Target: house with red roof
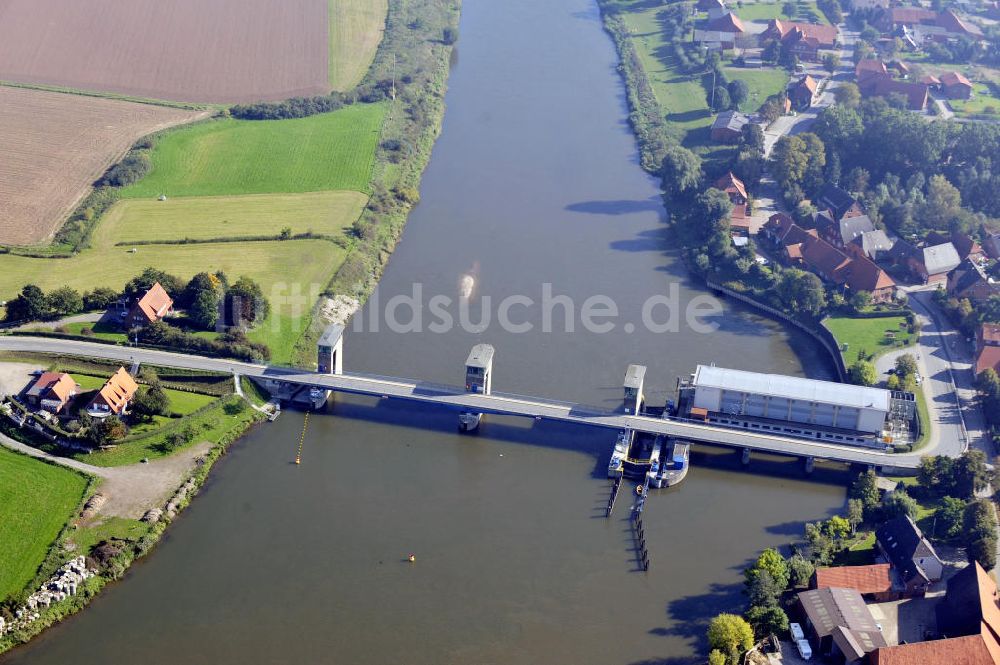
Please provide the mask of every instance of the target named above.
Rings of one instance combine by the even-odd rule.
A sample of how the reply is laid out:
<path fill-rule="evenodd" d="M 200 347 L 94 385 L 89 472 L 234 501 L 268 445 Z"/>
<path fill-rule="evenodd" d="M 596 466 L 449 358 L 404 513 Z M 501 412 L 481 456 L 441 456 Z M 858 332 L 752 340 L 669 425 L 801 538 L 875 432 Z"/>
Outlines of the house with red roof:
<path fill-rule="evenodd" d="M 746 33 L 745 27 L 739 17 L 730 11 L 708 21 L 694 31 L 693 40 L 708 48 L 715 50 L 726 50 L 733 49 Z"/>
<path fill-rule="evenodd" d="M 993 369 L 1000 372 L 1000 324 L 987 323 L 980 326 L 976 335 L 976 355 L 975 372 L 976 376 L 987 369 Z"/>
<path fill-rule="evenodd" d="M 733 206 L 730 222 L 733 229 L 743 235 L 749 235 L 749 216 L 748 211 L 749 197 L 744 183 L 730 171 L 724 176 L 714 183 L 714 187 L 726 193 Z"/>
<path fill-rule="evenodd" d="M 129 327 L 140 327 L 161 320 L 173 310 L 173 300 L 158 281 L 148 291 L 136 301 L 130 310 L 126 319 Z"/>
<path fill-rule="evenodd" d="M 811 107 L 818 88 L 818 83 L 812 76 L 806 75 L 797 82 L 791 85 L 788 90 L 788 99 L 791 101 L 793 108 L 800 111 L 807 110 Z"/>
<path fill-rule="evenodd" d="M 31 384 L 25 393 L 25 400 L 30 405 L 55 414 L 60 413 L 67 404 L 78 394 L 80 387 L 69 374 L 54 372 L 44 372 Z"/>
<path fill-rule="evenodd" d="M 949 99 L 970 99 L 973 91 L 973 86 L 969 79 L 959 72 L 955 71 L 944 72 L 940 77 L 939 76 L 942 90 Z"/>
<path fill-rule="evenodd" d="M 907 109 L 920 112 L 926 108 L 929 98 L 929 90 L 927 84 L 898 80 L 887 74 L 882 75 L 873 73 L 858 81 L 858 87 L 863 97 L 888 97 L 892 95 L 900 95 L 906 99 Z"/>
<path fill-rule="evenodd" d="M 836 26 L 823 25 L 795 22 L 778 19 L 772 19 L 760 36 L 761 43 L 773 40 L 780 41 L 789 51 L 803 61 L 816 62 L 820 60 L 819 50 L 831 50 L 838 46 L 839 30 Z"/>
<path fill-rule="evenodd" d="M 911 6 L 897 6 L 882 11 L 873 23 L 885 33 L 896 33 L 905 30 L 919 43 L 930 41 L 941 42 L 954 41 L 963 38 L 983 40 L 983 32 L 978 26 L 961 18 L 951 10 L 937 12 L 927 8 Z"/>
<path fill-rule="evenodd" d="M 885 602 L 900 598 L 900 593 L 894 589 L 891 573 L 891 567 L 887 562 L 878 564 L 851 566 L 825 567 L 816 568 L 809 587 L 814 589 L 827 588 L 842 588 L 855 589 L 863 598 L 876 602 Z"/>
<path fill-rule="evenodd" d="M 120 367 L 105 383 L 91 401 L 87 408 L 87 412 L 93 417 L 102 418 L 112 415 L 121 415 L 127 408 L 138 389 L 138 385 L 124 367 Z"/>

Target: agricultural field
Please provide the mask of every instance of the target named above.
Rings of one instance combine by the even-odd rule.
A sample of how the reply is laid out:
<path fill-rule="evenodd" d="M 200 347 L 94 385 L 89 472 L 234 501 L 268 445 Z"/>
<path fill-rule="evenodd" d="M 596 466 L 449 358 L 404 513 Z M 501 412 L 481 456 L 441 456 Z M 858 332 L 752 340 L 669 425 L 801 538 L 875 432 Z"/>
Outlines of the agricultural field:
<path fill-rule="evenodd" d="M 350 190 L 367 192 L 383 117 L 386 109 L 384 104 L 355 104 L 334 112 L 297 119 L 267 121 L 217 120 L 179 129 L 164 136 L 158 141 L 151 155 L 153 170 L 139 182 L 123 190 L 122 195 L 127 198 L 155 198 L 162 194 L 173 197 Z"/>
<path fill-rule="evenodd" d="M 40 243 L 52 236 L 66 216 L 89 191 L 93 182 L 139 138 L 147 134 L 203 117 L 201 112 L 114 100 L 0 86 L 0 184 L 0 244 L 29 245 Z M 0 21 L 0 33 L 5 29 Z M 0 51 L 4 49 L 0 36 Z"/>
<path fill-rule="evenodd" d="M 135 2 L 131 0 L 48 0 L 6 0 L 0 23 L 0 80 L 49 85 L 82 90 L 118 93 L 137 97 L 203 103 L 237 103 L 321 94 L 329 92 L 329 0 L 210 0 L 173 0 L 169 2 Z M 362 0 L 333 0 L 357 5 Z M 357 56 L 364 58 L 370 55 L 363 49 Z"/>
<path fill-rule="evenodd" d="M 47 291 L 65 285 L 84 291 L 100 286 L 121 289 L 130 278 L 152 265 L 187 280 L 198 272 L 224 270 L 233 280 L 244 275 L 260 282 L 266 296 L 271 296 L 273 287 L 294 284 L 301 285 L 303 293 L 309 293 L 310 285 L 317 284 L 324 288 L 345 257 L 345 250 L 326 240 L 290 240 L 286 241 L 211 243 L 141 246 L 133 254 L 123 247 L 95 246 L 67 259 L 42 259 L 11 255 L 0 255 L 0 300 L 11 299 L 26 283 L 34 283 Z"/>
<path fill-rule="evenodd" d="M 329 84 L 332 90 L 343 91 L 351 89 L 361 80 L 367 71 L 374 57 L 383 35 L 388 7 L 388 0 L 329 0 Z"/>
<path fill-rule="evenodd" d="M 59 467 L 0 448 L 0 600 L 20 591 L 30 582 L 45 557 L 50 544 L 54 542 L 65 524 L 72 518 L 82 498 L 88 482 L 83 476 L 72 471 Z"/>
<path fill-rule="evenodd" d="M 331 191 L 296 194 L 268 194 L 220 197 L 170 198 L 164 202 L 151 199 L 131 199 L 119 201 L 105 215 L 95 232 L 94 241 L 100 246 L 121 245 L 134 241 L 159 242 L 180 239 L 205 240 L 223 238 L 275 235 L 288 227 L 294 235 L 308 232 L 340 238 L 360 215 L 367 201 L 367 195 L 354 191 Z"/>

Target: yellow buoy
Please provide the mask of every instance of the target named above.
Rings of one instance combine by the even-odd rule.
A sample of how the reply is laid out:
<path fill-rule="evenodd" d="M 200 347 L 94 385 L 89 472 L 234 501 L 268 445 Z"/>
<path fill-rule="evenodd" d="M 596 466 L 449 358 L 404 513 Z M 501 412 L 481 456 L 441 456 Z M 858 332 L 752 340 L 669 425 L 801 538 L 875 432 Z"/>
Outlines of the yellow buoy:
<path fill-rule="evenodd" d="M 408 558 L 408 561 L 412 563 L 416 561 L 416 559 L 415 555 L 411 554 L 410 554 Z"/>

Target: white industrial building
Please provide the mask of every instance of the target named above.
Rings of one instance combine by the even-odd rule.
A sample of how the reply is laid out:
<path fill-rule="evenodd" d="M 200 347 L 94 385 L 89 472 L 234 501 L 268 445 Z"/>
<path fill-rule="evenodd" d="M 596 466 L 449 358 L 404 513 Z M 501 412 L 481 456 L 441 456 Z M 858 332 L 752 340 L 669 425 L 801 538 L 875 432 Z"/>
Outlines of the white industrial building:
<path fill-rule="evenodd" d="M 880 446 L 898 396 L 887 390 L 804 378 L 758 373 L 703 365 L 699 365 L 689 384 L 688 416 L 703 418 L 725 425 L 838 442 Z"/>

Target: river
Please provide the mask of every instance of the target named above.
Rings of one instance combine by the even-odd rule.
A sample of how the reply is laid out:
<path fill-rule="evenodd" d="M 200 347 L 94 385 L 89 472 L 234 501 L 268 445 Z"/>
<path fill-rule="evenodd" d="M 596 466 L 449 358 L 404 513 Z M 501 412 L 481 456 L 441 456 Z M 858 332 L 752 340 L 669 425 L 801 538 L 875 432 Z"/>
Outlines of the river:
<path fill-rule="evenodd" d="M 301 466 L 292 464 L 304 416 L 291 411 L 243 439 L 217 466 L 203 491 L 154 552 L 83 612 L 2 660 L 7 665 L 326 663 L 683 663 L 699 656 L 706 620 L 741 603 L 741 568 L 764 547 L 785 545 L 801 534 L 803 522 L 828 517 L 843 505 L 843 474 L 820 469 L 807 481 L 796 462 L 755 460 L 747 473 L 732 452 L 696 451 L 690 476 L 680 487 L 651 496 L 645 514 L 651 568 L 639 573 L 628 523 L 630 496 L 622 496 L 611 520 L 603 518 L 610 433 L 578 427 L 493 418 L 474 436 L 457 435 L 455 413 L 339 396 L 325 413 L 310 416 Z M 443 131 L 425 176 L 418 205 L 379 287 L 380 308 L 420 283 L 426 301 L 434 293 L 456 298 L 463 273 L 476 279 L 470 307 L 472 320 L 514 294 L 540 301 L 545 284 L 580 308 L 588 296 L 608 295 L 621 314 L 612 333 L 586 332 L 577 319 L 571 334 L 555 309 L 556 331 L 544 332 L 542 308 L 519 305 L 510 318 L 535 325 L 531 332 L 504 331 L 495 321 L 481 335 L 461 329 L 399 333 L 370 325 L 375 300 L 362 312 L 365 329 L 348 331 L 345 354 L 348 369 L 460 384 L 467 350 L 479 340 L 496 346 L 494 389 L 613 406 L 620 405 L 624 370 L 631 361 L 646 364 L 651 401 L 662 403 L 677 379 L 701 363 L 830 377 L 829 363 L 809 340 L 727 302 L 721 314 L 685 322 L 674 332 L 654 332 L 638 322 L 644 301 L 675 288 L 682 306 L 700 294 L 667 243 L 657 185 L 639 167 L 614 51 L 592 0 L 465 0 Z M 718 330 L 705 334 L 694 330 L 707 322 Z"/>

